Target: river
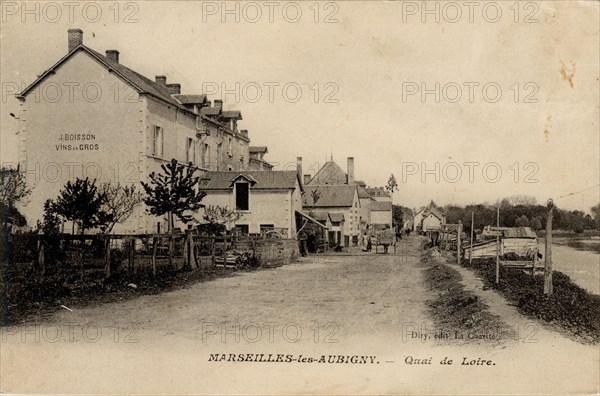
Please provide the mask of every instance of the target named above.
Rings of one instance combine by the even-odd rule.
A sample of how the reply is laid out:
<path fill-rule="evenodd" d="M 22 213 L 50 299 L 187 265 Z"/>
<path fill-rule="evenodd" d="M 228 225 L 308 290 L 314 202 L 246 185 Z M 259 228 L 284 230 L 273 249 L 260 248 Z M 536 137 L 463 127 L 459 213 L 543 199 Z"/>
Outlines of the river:
<path fill-rule="evenodd" d="M 584 288 L 594 294 L 600 294 L 600 239 L 578 238 L 554 238 L 552 247 L 553 269 L 564 273 L 570 277 L 576 284 Z M 544 254 L 544 239 L 540 237 L 539 242 L 540 253 Z M 543 266 L 543 257 L 541 262 Z"/>

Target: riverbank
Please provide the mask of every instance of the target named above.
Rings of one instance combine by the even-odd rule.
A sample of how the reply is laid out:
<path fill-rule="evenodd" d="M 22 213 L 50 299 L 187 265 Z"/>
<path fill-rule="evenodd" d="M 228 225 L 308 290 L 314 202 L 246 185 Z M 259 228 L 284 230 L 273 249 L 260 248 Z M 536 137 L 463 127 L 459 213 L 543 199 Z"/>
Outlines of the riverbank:
<path fill-rule="evenodd" d="M 495 259 L 474 259 L 472 268 L 482 279 L 487 287 L 496 289 L 524 315 L 555 325 L 571 337 L 582 343 L 600 343 L 600 296 L 592 294 L 576 284 L 566 275 L 558 271 L 554 271 L 553 278 L 554 293 L 550 296 L 544 295 L 543 290 L 544 278 L 539 274 L 534 276 L 518 269 L 501 268 L 499 285 L 495 284 Z M 468 261 L 464 261 L 462 265 L 468 265 Z"/>
<path fill-rule="evenodd" d="M 427 285 L 431 291 L 437 293 L 437 297 L 427 303 L 429 312 L 433 319 L 436 327 L 436 334 L 442 334 L 451 335 L 447 337 L 436 337 L 439 344 L 449 344 L 482 343 L 487 345 L 504 343 L 512 335 L 507 325 L 496 315 L 490 313 L 489 308 L 478 296 L 464 287 L 460 273 L 446 264 L 446 259 L 436 250 L 428 250 L 421 256 L 421 263 L 426 267 L 424 271 Z M 450 336 L 457 334 L 475 335 L 462 338 Z"/>

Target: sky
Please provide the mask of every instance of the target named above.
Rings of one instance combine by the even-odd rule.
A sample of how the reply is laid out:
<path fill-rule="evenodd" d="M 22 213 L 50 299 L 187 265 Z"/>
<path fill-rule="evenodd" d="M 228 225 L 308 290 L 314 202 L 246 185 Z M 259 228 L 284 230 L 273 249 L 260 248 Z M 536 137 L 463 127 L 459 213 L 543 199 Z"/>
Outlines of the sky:
<path fill-rule="evenodd" d="M 84 44 L 100 52 L 110 49 L 120 50 L 120 62 L 150 78 L 163 73 L 170 83 L 180 83 L 184 94 L 208 93 L 210 99 L 225 99 L 225 108 L 242 110 L 241 128 L 248 129 L 253 145 L 268 145 L 267 159 L 283 170 L 302 156 L 305 173 L 312 173 L 331 157 L 345 170 L 347 156 L 355 157 L 355 177 L 371 186 L 383 186 L 393 173 L 399 184 L 393 201 L 415 209 L 434 200 L 438 205 L 490 203 L 511 195 L 532 195 L 542 204 L 552 197 L 560 208 L 586 210 L 600 201 L 600 56 L 600 8 L 596 1 L 512 2 L 413 2 L 225 2 L 162 1 L 86 3 L 28 3 L 3 1 L 0 27 L 1 133 L 1 162 L 14 162 L 17 158 L 17 122 L 9 114 L 18 112 L 19 102 L 11 96 L 15 86 L 25 86 L 67 53 L 67 28 L 81 28 L 84 32 Z"/>

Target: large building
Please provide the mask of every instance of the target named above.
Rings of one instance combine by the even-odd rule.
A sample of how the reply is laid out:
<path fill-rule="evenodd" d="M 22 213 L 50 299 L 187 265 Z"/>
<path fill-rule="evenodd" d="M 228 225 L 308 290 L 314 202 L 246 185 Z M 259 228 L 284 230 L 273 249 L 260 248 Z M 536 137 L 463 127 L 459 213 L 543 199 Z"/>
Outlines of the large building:
<path fill-rule="evenodd" d="M 150 172 L 161 171 L 160 167 L 173 158 L 186 163 L 191 162 L 203 172 L 215 171 L 224 172 L 245 170 L 249 168 L 250 159 L 248 131 L 238 129 L 238 122 L 243 118 L 239 111 L 224 109 L 222 101 L 215 100 L 213 105 L 203 94 L 183 94 L 180 84 L 167 82 L 167 77 L 160 75 L 153 80 L 121 64 L 118 50 L 108 50 L 102 54 L 84 45 L 82 30 L 69 29 L 66 54 L 44 72 L 18 95 L 21 104 L 20 121 L 19 164 L 27 173 L 27 180 L 33 191 L 24 212 L 30 225 L 42 218 L 44 200 L 55 197 L 67 181 L 86 176 L 104 182 L 139 185 L 141 181 L 146 181 Z M 159 223 L 167 223 L 165 219 L 151 217 L 141 205 L 127 223 L 115 227 L 115 232 L 135 233 L 156 231 Z"/>

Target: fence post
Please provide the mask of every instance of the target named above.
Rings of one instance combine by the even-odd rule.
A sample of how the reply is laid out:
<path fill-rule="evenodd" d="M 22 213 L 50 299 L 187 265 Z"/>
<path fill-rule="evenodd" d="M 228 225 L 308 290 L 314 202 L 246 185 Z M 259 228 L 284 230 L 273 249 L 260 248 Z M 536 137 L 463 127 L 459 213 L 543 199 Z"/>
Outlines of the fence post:
<path fill-rule="evenodd" d="M 552 274 L 552 233 L 553 211 L 553 203 L 552 199 L 549 199 L 547 205 L 548 212 L 547 215 L 546 227 L 545 248 L 545 256 L 544 279 L 544 295 L 550 295 L 553 293 Z"/>
<path fill-rule="evenodd" d="M 43 275 L 44 272 L 45 274 L 45 260 L 44 243 L 44 239 L 43 234 L 40 234 L 38 241 L 38 265 Z"/>
<path fill-rule="evenodd" d="M 169 234 L 168 239 L 168 258 L 171 269 L 174 269 L 173 257 L 174 251 L 174 236 L 173 234 Z"/>
<path fill-rule="evenodd" d="M 215 258 L 216 240 L 216 236 L 212 236 L 211 239 L 211 264 L 214 268 L 215 264 Z"/>
<path fill-rule="evenodd" d="M 154 277 L 156 277 L 157 271 L 156 263 L 157 247 L 157 241 L 158 237 L 154 235 L 153 234 L 152 241 L 152 272 Z"/>
<path fill-rule="evenodd" d="M 457 264 L 460 265 L 461 263 L 461 240 L 462 224 L 460 220 L 458 221 L 457 234 Z"/>
<path fill-rule="evenodd" d="M 472 211 L 471 216 L 471 224 L 470 241 L 469 260 L 469 266 L 472 266 L 473 247 L 474 237 L 474 211 Z"/>
<path fill-rule="evenodd" d="M 105 247 L 105 278 L 107 279 L 111 276 L 111 272 L 110 259 L 111 261 L 110 254 L 110 238 L 107 234 L 106 238 Z"/>
<path fill-rule="evenodd" d="M 499 205 L 497 208 L 497 222 L 496 243 L 496 276 L 495 283 L 499 285 L 500 273 L 500 262 L 499 258 L 500 250 L 499 227 Z"/>
<path fill-rule="evenodd" d="M 185 236 L 185 237 L 183 241 L 183 247 L 182 245 L 183 253 L 182 251 L 183 267 L 186 271 L 187 270 L 191 269 L 191 266 L 189 258 L 189 250 L 188 239 L 189 235 L 186 231 Z"/>
<path fill-rule="evenodd" d="M 133 274 L 134 272 L 135 249 L 135 238 L 132 238 L 129 243 L 130 247 L 128 262 L 128 265 L 130 274 Z"/>

